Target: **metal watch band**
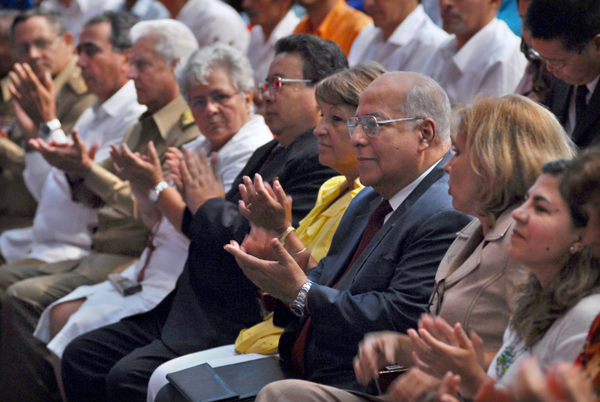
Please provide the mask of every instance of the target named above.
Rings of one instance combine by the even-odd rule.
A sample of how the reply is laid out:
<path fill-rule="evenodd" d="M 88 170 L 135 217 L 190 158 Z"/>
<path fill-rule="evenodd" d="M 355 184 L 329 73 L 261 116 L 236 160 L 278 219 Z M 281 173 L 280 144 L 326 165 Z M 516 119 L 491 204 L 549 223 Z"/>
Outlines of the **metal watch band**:
<path fill-rule="evenodd" d="M 296 298 L 289 306 L 291 312 L 295 315 L 299 317 L 304 317 L 306 314 L 306 302 L 308 294 L 313 282 L 309 280 L 309 281 L 304 284 L 300 290 Z"/>

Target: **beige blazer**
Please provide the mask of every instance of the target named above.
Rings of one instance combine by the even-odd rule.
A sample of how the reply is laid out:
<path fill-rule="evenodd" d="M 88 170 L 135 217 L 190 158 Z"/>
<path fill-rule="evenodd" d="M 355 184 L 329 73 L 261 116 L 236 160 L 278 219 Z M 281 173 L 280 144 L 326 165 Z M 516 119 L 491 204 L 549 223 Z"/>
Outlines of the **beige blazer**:
<path fill-rule="evenodd" d="M 448 250 L 439 267 L 436 276 L 436 282 L 430 308 L 432 314 L 441 316 L 451 325 L 460 322 L 468 333 L 473 330 L 484 340 L 486 351 L 497 351 L 502 344 L 503 333 L 508 324 L 510 312 L 509 307 L 515 287 L 525 278 L 526 272 L 520 264 L 510 259 L 507 254 L 515 222 L 511 216 L 514 207 L 502 212 L 494 226 L 484 238 L 480 221 L 476 219 L 458 233 L 457 238 Z"/>

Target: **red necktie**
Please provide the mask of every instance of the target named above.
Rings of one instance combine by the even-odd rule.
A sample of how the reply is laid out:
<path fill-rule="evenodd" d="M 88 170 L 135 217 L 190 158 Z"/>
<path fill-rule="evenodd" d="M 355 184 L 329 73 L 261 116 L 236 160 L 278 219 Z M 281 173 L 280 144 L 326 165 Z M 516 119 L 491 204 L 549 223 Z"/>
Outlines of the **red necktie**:
<path fill-rule="evenodd" d="M 375 210 L 371 214 L 360 242 L 354 254 L 352 259 L 344 272 L 332 288 L 336 289 L 342 279 L 347 273 L 361 254 L 384 224 L 384 219 L 393 209 L 387 200 L 382 200 Z M 307 334 L 311 321 L 311 317 L 309 317 L 303 327 L 292 347 L 291 354 L 291 362 L 293 367 L 304 375 L 304 355 L 305 351 Z"/>

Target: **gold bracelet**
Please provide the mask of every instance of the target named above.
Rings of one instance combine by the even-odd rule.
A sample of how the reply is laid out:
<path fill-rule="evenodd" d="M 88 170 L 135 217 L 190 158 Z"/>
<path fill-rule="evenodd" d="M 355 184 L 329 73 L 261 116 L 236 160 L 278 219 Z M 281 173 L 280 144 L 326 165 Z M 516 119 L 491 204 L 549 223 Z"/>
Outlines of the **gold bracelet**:
<path fill-rule="evenodd" d="M 307 250 L 307 247 L 304 247 L 303 249 L 295 253 L 294 255 L 299 255 L 303 253 Z"/>
<path fill-rule="evenodd" d="M 285 241 L 290 233 L 293 231 L 295 231 L 295 229 L 291 224 L 286 230 L 283 235 L 282 234 L 279 238 L 279 242 L 283 245 L 285 245 Z"/>

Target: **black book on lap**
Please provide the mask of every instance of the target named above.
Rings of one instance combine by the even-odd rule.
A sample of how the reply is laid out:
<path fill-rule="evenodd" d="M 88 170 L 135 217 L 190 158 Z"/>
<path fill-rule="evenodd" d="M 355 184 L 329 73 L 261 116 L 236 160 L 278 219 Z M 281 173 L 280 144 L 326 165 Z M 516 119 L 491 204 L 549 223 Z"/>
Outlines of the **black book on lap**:
<path fill-rule="evenodd" d="M 213 368 L 208 364 L 204 364 L 168 374 L 166 379 L 190 402 L 201 402 L 252 401 L 264 386 L 272 382 L 288 378 L 295 378 L 294 371 L 277 356 L 271 356 L 265 358 Z"/>

